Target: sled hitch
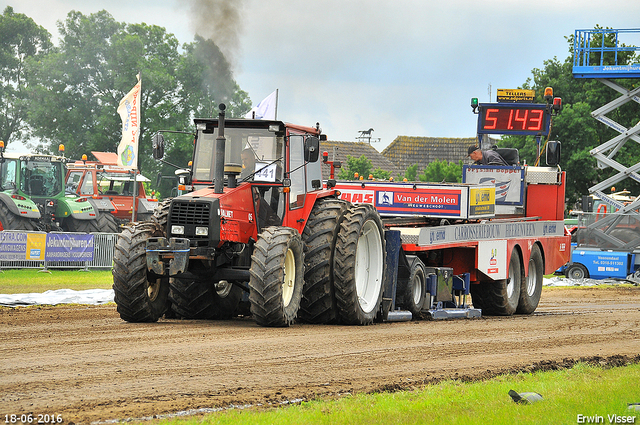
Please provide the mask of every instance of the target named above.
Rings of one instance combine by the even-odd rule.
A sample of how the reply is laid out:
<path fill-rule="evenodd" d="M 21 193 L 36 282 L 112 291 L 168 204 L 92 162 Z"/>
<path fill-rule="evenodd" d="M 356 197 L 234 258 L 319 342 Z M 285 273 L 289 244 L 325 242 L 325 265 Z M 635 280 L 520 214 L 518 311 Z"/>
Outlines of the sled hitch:
<path fill-rule="evenodd" d="M 162 237 L 148 238 L 146 245 L 146 259 L 148 271 L 160 276 L 174 276 L 184 272 L 188 269 L 190 249 L 189 239 L 185 238 L 173 238 L 169 239 Z"/>

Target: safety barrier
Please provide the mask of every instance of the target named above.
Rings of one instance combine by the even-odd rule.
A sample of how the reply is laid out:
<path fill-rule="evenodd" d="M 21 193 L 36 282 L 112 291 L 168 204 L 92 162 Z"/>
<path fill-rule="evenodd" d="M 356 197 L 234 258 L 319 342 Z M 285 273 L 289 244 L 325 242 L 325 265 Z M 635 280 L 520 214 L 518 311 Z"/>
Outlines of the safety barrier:
<path fill-rule="evenodd" d="M 17 268 L 40 268 L 45 270 L 51 268 L 83 269 L 87 270 L 91 268 L 102 269 L 112 269 L 114 252 L 118 234 L 114 233 L 92 233 L 94 236 L 94 252 L 92 261 L 57 261 L 35 260 L 0 261 L 0 269 Z"/>

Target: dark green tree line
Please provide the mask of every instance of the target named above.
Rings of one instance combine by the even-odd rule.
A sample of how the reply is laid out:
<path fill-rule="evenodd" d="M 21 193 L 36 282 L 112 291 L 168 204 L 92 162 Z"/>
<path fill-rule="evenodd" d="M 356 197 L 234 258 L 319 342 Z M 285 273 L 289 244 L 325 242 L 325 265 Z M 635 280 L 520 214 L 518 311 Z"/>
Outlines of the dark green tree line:
<path fill-rule="evenodd" d="M 30 18 L 23 14 L 15 13 L 11 6 L 7 6 L 0 17 L 0 140 L 4 140 L 6 147 L 15 140 L 19 139 L 26 134 L 26 121 L 27 109 L 30 103 L 27 91 L 27 85 L 28 75 L 26 65 L 28 60 L 37 61 L 48 53 L 52 47 L 51 36 L 46 29 L 38 25 Z"/>
<path fill-rule="evenodd" d="M 222 102 L 227 103 L 227 116 L 239 116 L 251 108 L 250 98 L 234 81 L 229 64 L 213 42 L 199 37 L 181 46 L 175 36 L 159 26 L 144 24 L 128 24 L 117 22 L 106 10 L 87 15 L 72 10 L 65 20 L 57 23 L 61 41 L 57 47 L 51 46 L 49 34 L 24 15 L 18 17 L 23 25 L 16 30 L 4 16 L 12 15 L 12 9 L 7 8 L 0 24 L 0 33 L 15 31 L 17 40 L 30 31 L 41 38 L 33 37 L 32 47 L 20 56 L 2 43 L 2 65 L 16 72 L 15 58 L 21 58 L 20 67 L 23 74 L 20 96 L 15 96 L 23 107 L 18 116 L 22 131 L 18 131 L 20 138 L 29 142 L 32 150 L 55 154 L 60 143 L 65 144 L 67 156 L 73 158 L 95 151 L 115 152 L 121 137 L 121 121 L 116 111 L 121 99 L 137 82 L 136 75 L 140 74 L 142 82 L 141 112 L 138 166 L 143 173 L 153 177 L 158 171 L 172 176 L 174 170 L 151 158 L 151 136 L 158 130 L 193 131 L 192 118 L 217 115 L 217 105 Z M 168 138 L 167 161 L 185 167 L 191 158 L 193 136 Z M 163 193 L 167 194 L 171 184 L 168 180 L 163 186 Z"/>

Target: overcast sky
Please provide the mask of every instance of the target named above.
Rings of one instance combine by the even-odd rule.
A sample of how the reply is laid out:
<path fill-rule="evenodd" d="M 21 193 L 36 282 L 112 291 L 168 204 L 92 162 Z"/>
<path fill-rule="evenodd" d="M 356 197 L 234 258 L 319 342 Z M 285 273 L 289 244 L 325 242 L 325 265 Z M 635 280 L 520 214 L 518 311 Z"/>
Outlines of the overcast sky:
<path fill-rule="evenodd" d="M 234 65 L 235 78 L 241 88 L 249 93 L 254 105 L 279 88 L 278 119 L 293 123 L 313 126 L 317 121 L 331 140 L 355 141 L 361 130 L 374 129 L 372 137 L 382 139 L 372 146 L 381 151 L 399 135 L 437 137 L 475 137 L 477 120 L 469 105 L 473 96 L 484 102 L 495 99 L 496 89 L 520 87 L 531 74 L 532 68 L 542 68 L 544 60 L 557 57 L 563 61 L 568 55 L 567 37 L 577 29 L 589 29 L 597 25 L 619 29 L 640 28 L 640 0 L 634 0 L 443 0 L 268 0 L 135 0 L 0 0 L 0 6 L 12 5 L 16 12 L 25 14 L 57 36 L 56 21 L 64 20 L 69 11 L 76 10 L 88 14 L 105 9 L 121 22 L 155 24 L 164 27 L 183 43 L 192 41 L 197 27 L 193 17 L 205 22 L 199 31 L 207 31 L 229 55 Z M 237 7 L 222 21 L 223 10 L 217 5 Z M 640 36 L 623 38 L 626 44 L 640 45 Z M 132 70 L 132 87 L 136 79 Z"/>

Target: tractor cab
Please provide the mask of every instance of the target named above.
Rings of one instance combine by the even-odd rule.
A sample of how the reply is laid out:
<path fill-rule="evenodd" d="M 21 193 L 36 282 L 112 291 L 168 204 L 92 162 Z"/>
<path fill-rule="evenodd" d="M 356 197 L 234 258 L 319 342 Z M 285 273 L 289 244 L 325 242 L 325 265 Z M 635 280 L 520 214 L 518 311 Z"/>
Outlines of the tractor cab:
<path fill-rule="evenodd" d="M 0 209 L 0 225 L 6 229 L 15 230 L 32 230 L 39 229 L 48 231 L 53 230 L 80 231 L 99 231 L 99 227 L 87 225 L 97 220 L 97 213 L 89 201 L 75 194 L 65 193 L 64 180 L 66 158 L 61 156 L 30 154 L 4 154 L 0 160 L 0 200 L 3 205 Z"/>
<path fill-rule="evenodd" d="M 195 119 L 196 133 L 194 150 L 190 174 L 184 178 L 182 187 L 188 192 L 173 201 L 191 201 L 208 197 L 216 197 L 222 214 L 227 214 L 229 219 L 247 216 L 244 224 L 256 221 L 251 237 L 255 238 L 260 231 L 269 226 L 285 226 L 297 228 L 302 233 L 306 219 L 317 197 L 307 195 L 322 190 L 321 164 L 318 160 L 320 128 L 290 125 L 280 121 L 217 118 L 219 119 Z M 164 137 L 159 134 L 154 137 L 154 156 L 159 160 L 162 156 Z M 220 147 L 223 138 L 225 143 Z M 169 227 L 169 235 L 173 233 Z"/>

